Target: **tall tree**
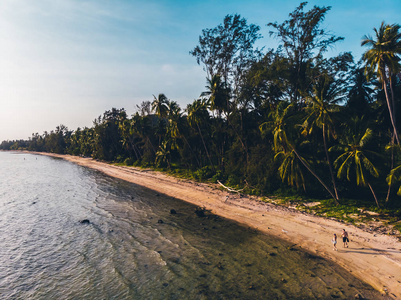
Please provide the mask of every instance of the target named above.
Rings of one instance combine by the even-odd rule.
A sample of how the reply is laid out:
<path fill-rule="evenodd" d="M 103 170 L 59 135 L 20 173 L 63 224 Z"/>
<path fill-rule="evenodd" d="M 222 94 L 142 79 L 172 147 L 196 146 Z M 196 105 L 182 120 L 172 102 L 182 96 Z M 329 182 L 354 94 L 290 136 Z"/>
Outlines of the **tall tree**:
<path fill-rule="evenodd" d="M 379 29 L 374 28 L 375 35 L 375 39 L 368 35 L 364 35 L 361 45 L 371 48 L 363 54 L 363 58 L 366 63 L 366 75 L 371 76 L 375 71 L 379 79 L 385 92 L 386 100 L 391 122 L 393 128 L 394 136 L 398 144 L 400 144 L 397 127 L 395 113 L 395 107 L 394 92 L 391 93 L 391 100 L 389 94 L 388 87 L 389 83 L 392 92 L 392 76 L 400 71 L 400 67 L 401 41 L 400 25 L 397 24 L 389 25 L 382 22 Z"/>
<path fill-rule="evenodd" d="M 291 102 L 297 104 L 310 85 L 307 74 L 312 65 L 312 61 L 313 57 L 321 56 L 328 48 L 338 41 L 343 40 L 343 37 L 337 37 L 326 32 L 321 26 L 326 14 L 331 8 L 330 6 L 326 7 L 322 7 L 314 6 L 311 10 L 304 12 L 307 2 L 302 2 L 293 12 L 289 14 L 290 19 L 285 21 L 281 24 L 276 23 L 268 23 L 267 26 L 272 27 L 275 31 L 270 31 L 270 35 L 274 36 L 280 40 L 284 56 L 287 60 L 288 68 L 289 69 L 286 87 L 288 96 Z"/>
<path fill-rule="evenodd" d="M 335 95 L 331 94 L 330 86 L 332 83 L 328 75 L 324 76 L 321 76 L 318 84 L 314 88 L 313 96 L 308 98 L 309 102 L 305 109 L 307 115 L 303 125 L 305 134 L 311 134 L 314 128 L 321 128 L 323 142 L 327 163 L 329 169 L 334 192 L 337 201 L 339 201 L 339 197 L 333 170 L 332 169 L 330 158 L 327 145 L 327 138 L 331 136 L 335 138 L 336 136 L 334 123 L 332 115 L 336 108 L 330 100 L 334 100 L 330 97 L 335 97 Z"/>
<path fill-rule="evenodd" d="M 246 19 L 237 14 L 225 16 L 223 23 L 214 28 L 203 29 L 202 34 L 199 38 L 199 44 L 189 53 L 196 58 L 198 64 L 202 63 L 209 79 L 212 80 L 215 75 L 220 75 L 224 83 L 236 94 L 240 84 L 244 72 L 249 68 L 251 64 L 260 53 L 259 49 L 253 49 L 254 42 L 262 36 L 258 33 L 261 27 L 253 24 L 248 25 Z"/>
<path fill-rule="evenodd" d="M 352 57 L 349 53 L 345 53 L 337 57 L 326 59 L 318 57 L 315 70 L 317 74 L 312 82 L 312 92 L 305 98 L 307 99 L 305 109 L 306 117 L 303 123 L 303 133 L 310 136 L 316 128 L 321 129 L 324 150 L 328 167 L 331 177 L 333 188 L 337 201 L 339 201 L 339 196 L 328 150 L 328 137 L 336 138 L 335 121 L 333 115 L 338 109 L 337 103 L 341 102 L 345 95 L 346 91 L 346 82 L 344 78 L 352 61 Z"/>

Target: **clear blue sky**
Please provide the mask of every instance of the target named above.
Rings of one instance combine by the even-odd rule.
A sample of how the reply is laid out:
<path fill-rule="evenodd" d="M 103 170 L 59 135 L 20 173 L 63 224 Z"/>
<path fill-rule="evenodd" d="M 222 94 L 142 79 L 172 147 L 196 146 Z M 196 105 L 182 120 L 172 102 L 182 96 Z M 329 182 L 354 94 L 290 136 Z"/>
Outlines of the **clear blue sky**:
<path fill-rule="evenodd" d="M 36 132 L 50 131 L 60 124 L 64 124 L 70 129 L 92 125 L 92 120 L 112 107 L 125 108 L 129 114 L 134 113 L 136 105 L 145 100 L 152 100 L 153 94 L 165 93 L 167 97 L 178 102 L 182 108 L 199 96 L 205 85 L 205 73 L 188 52 L 196 46 L 202 29 L 215 27 L 222 22 L 225 15 L 238 13 L 252 23 L 260 26 L 263 38 L 258 44 L 270 49 L 277 44 L 268 34 L 267 22 L 283 22 L 302 1 L 284 0 L 251 0 L 245 1 L 211 0 L 179 1 L 167 0 L 128 1 L 118 0 L 0 0 L 0 141 L 7 139 L 26 139 Z M 364 50 L 360 46 L 361 36 L 373 33 L 373 27 L 379 27 L 381 22 L 401 23 L 401 0 L 339 0 L 335 1 L 315 0 L 309 2 L 306 9 L 317 6 L 332 6 L 323 25 L 325 29 L 345 38 L 333 51 L 333 55 L 350 50 L 357 61 Z"/>

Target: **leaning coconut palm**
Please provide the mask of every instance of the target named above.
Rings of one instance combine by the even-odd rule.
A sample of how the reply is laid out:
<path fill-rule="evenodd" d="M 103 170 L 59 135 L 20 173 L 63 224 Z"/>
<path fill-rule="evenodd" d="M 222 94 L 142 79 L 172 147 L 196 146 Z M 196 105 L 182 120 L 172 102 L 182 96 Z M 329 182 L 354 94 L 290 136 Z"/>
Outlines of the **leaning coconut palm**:
<path fill-rule="evenodd" d="M 339 197 L 336 185 L 335 177 L 333 172 L 327 145 L 327 140 L 330 136 L 336 138 L 334 122 L 332 115 L 338 108 L 332 103 L 337 100 L 337 96 L 341 93 L 337 88 L 335 80 L 327 74 L 322 74 L 319 78 L 313 89 L 313 94 L 308 98 L 307 105 L 304 109 L 306 113 L 306 117 L 303 124 L 304 129 L 302 133 L 307 135 L 311 135 L 315 128 L 321 129 L 323 142 L 327 163 L 331 177 L 334 192 L 337 201 L 339 201 Z"/>
<path fill-rule="evenodd" d="M 369 150 L 368 146 L 374 135 L 372 130 L 368 128 L 362 131 L 359 125 L 362 120 L 357 117 L 351 120 L 354 126 L 350 127 L 348 133 L 343 136 L 343 140 L 341 144 L 330 148 L 330 151 L 340 150 L 343 153 L 334 161 L 334 165 L 337 169 L 337 178 L 345 178 L 349 181 L 355 180 L 358 186 L 368 186 L 375 200 L 378 207 L 380 207 L 378 200 L 372 186 L 368 180 L 368 176 L 379 177 L 378 169 L 374 166 L 373 161 L 367 157 L 377 157 L 380 155 L 373 151 Z M 354 171 L 354 176 L 351 175 Z"/>
<path fill-rule="evenodd" d="M 289 104 L 285 102 L 280 102 L 275 111 L 270 113 L 271 121 L 265 122 L 260 125 L 259 128 L 262 134 L 268 132 L 272 132 L 274 137 L 274 151 L 277 153 L 283 152 L 279 155 L 284 155 L 284 159 L 290 159 L 291 155 L 295 155 L 306 169 L 317 179 L 331 196 L 334 200 L 337 205 L 339 204 L 334 194 L 323 181 L 312 169 L 307 162 L 300 154 L 296 149 L 294 145 L 290 140 L 287 134 L 288 120 L 293 116 L 294 108 L 294 104 Z M 280 175 L 285 175 L 285 177 L 281 177 L 284 182 L 288 176 L 286 172 L 280 170 Z M 301 180 L 300 174 L 293 174 L 292 177 L 297 177 Z M 291 170 L 298 172 L 299 168 L 292 168 Z M 303 181 L 298 180 L 299 183 Z"/>
<path fill-rule="evenodd" d="M 365 74 L 370 77 L 375 71 L 379 79 L 385 92 L 387 105 L 393 130 L 394 136 L 398 144 L 400 144 L 395 116 L 395 107 L 394 92 L 391 96 L 391 102 L 388 90 L 388 86 L 390 83 L 390 88 L 392 92 L 392 83 L 391 79 L 393 75 L 400 71 L 400 59 L 399 55 L 401 54 L 401 41 L 400 24 L 387 25 L 383 21 L 379 29 L 374 28 L 376 39 L 375 41 L 371 36 L 364 36 L 361 45 L 371 47 L 363 54 L 363 58 L 366 63 Z"/>

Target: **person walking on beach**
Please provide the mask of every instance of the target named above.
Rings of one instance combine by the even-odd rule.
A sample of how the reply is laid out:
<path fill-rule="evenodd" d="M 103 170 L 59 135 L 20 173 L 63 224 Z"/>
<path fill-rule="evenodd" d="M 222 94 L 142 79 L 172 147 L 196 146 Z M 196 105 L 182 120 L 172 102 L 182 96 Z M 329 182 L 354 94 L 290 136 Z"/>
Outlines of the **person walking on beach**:
<path fill-rule="evenodd" d="M 344 245 L 344 249 L 346 246 L 348 249 L 348 243 L 349 241 L 348 234 L 345 230 L 344 228 L 342 232 L 342 237 Z"/>
<path fill-rule="evenodd" d="M 332 239 L 333 246 L 333 250 L 337 251 L 337 246 L 336 248 L 337 240 L 337 236 L 335 233 Z"/>

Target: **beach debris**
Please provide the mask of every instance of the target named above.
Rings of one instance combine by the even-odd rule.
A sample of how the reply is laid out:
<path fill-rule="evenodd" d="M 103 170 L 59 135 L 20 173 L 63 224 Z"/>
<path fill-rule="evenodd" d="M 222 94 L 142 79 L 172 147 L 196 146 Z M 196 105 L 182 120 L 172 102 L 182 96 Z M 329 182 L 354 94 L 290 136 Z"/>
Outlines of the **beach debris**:
<path fill-rule="evenodd" d="M 78 221 L 82 224 L 90 224 L 90 221 L 88 219 L 85 219 Z"/>
<path fill-rule="evenodd" d="M 357 293 L 358 294 L 355 294 L 354 298 L 357 299 L 363 299 L 363 296 L 361 294 Z"/>
<path fill-rule="evenodd" d="M 244 190 L 245 189 L 236 190 L 228 187 L 224 185 L 218 180 L 217 179 L 217 183 L 221 185 L 222 187 L 226 189 L 230 192 L 234 192 L 239 194 L 240 192 Z"/>
<path fill-rule="evenodd" d="M 283 229 L 282 230 L 283 233 L 287 233 L 289 232 Z"/>
<path fill-rule="evenodd" d="M 175 209 L 171 209 L 170 212 L 170 214 L 177 214 L 176 210 Z"/>

